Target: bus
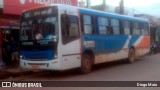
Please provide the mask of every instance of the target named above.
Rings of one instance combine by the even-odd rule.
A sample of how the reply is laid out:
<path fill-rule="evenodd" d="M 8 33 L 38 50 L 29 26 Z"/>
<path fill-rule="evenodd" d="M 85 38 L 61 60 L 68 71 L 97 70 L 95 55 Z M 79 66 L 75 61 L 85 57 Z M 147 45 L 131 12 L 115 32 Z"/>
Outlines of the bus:
<path fill-rule="evenodd" d="M 27 10 L 22 12 L 20 24 L 20 64 L 21 68 L 31 70 L 67 70 L 75 68 L 79 68 L 80 71 L 85 74 L 91 72 L 93 65 L 108 62 L 124 59 L 127 59 L 128 63 L 133 63 L 135 61 L 136 57 L 144 55 L 148 53 L 150 49 L 150 37 L 149 24 L 148 20 L 133 17 L 122 15 L 105 12 L 89 9 L 72 6 L 60 4 L 56 4 L 52 5 L 39 7 Z"/>

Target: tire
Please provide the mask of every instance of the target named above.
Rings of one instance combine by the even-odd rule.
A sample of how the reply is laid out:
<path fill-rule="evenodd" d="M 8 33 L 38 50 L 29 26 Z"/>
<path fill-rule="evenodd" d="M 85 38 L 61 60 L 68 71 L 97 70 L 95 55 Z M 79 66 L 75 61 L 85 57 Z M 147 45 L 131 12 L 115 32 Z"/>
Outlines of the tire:
<path fill-rule="evenodd" d="M 86 74 L 90 72 L 91 72 L 92 68 L 93 65 L 91 56 L 87 54 L 84 54 L 81 61 L 81 66 L 80 70 L 81 74 Z"/>
<path fill-rule="evenodd" d="M 128 63 L 132 63 L 135 62 L 135 51 L 132 47 L 129 51 L 128 56 Z"/>

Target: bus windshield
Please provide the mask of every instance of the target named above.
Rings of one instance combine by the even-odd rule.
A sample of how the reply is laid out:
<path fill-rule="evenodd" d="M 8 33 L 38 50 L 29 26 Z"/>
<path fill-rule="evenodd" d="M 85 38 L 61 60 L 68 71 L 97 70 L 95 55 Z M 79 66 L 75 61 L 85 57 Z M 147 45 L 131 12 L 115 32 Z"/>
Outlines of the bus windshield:
<path fill-rule="evenodd" d="M 42 46 L 46 46 L 50 44 L 52 42 L 57 42 L 57 38 L 58 24 L 57 26 L 58 22 L 58 13 L 56 11 L 55 7 L 48 7 L 50 8 L 45 8 L 41 9 L 33 10 L 23 13 L 21 17 L 21 26 L 20 35 L 20 39 L 22 46 L 33 46 L 37 45 Z"/>

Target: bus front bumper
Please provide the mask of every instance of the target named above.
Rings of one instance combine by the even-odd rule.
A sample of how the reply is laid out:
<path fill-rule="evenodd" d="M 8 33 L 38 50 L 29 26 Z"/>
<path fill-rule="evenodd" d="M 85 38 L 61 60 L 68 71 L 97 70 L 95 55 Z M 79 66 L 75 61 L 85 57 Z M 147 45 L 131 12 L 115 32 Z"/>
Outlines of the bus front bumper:
<path fill-rule="evenodd" d="M 36 70 L 61 70 L 60 63 L 58 60 L 59 59 L 56 59 L 48 61 L 33 61 L 25 60 L 21 59 L 20 62 L 20 66 L 22 69 L 33 70 L 33 71 Z"/>

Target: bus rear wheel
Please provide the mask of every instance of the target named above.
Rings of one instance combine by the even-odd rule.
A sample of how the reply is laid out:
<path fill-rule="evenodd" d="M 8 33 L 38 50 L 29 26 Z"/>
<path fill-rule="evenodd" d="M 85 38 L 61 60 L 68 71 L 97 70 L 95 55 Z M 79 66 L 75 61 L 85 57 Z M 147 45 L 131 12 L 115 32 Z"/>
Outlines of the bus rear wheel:
<path fill-rule="evenodd" d="M 84 54 L 81 61 L 81 66 L 80 71 L 82 74 L 86 74 L 90 72 L 91 72 L 92 68 L 93 63 L 92 65 L 92 59 L 90 55 L 86 54 Z"/>
<path fill-rule="evenodd" d="M 129 51 L 128 58 L 128 63 L 133 63 L 135 60 L 135 51 L 132 47 Z"/>

